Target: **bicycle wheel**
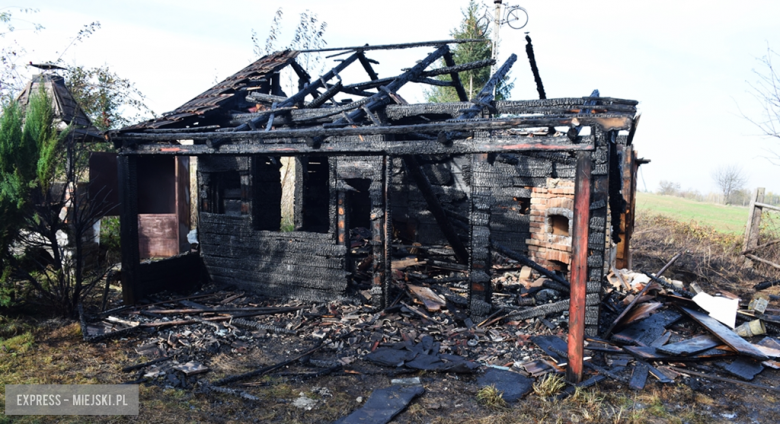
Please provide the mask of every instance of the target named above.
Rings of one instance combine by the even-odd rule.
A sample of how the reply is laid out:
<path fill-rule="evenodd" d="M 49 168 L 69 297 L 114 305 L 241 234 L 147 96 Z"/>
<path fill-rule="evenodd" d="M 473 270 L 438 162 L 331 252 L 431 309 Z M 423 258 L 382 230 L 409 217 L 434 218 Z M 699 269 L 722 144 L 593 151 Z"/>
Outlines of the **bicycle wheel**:
<path fill-rule="evenodd" d="M 527 11 L 523 7 L 515 6 L 507 12 L 506 23 L 512 28 L 517 30 L 521 29 L 527 25 L 528 21 L 528 15 Z"/>

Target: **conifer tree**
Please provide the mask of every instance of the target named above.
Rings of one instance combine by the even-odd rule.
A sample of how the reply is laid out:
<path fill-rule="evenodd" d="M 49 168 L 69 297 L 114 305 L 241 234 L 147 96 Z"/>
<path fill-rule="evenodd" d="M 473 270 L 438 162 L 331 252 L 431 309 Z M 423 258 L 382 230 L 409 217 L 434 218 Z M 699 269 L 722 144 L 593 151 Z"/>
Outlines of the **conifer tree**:
<path fill-rule="evenodd" d="M 453 29 L 450 34 L 452 39 L 482 39 L 489 40 L 490 26 L 490 19 L 480 19 L 485 13 L 485 9 L 473 0 L 471 0 L 466 9 L 462 11 L 463 19 L 457 28 Z M 482 43 L 464 43 L 455 45 L 452 49 L 453 58 L 456 64 L 461 64 L 488 59 L 492 58 L 492 45 L 489 41 Z M 460 78 L 469 99 L 473 98 L 489 80 L 491 70 L 490 66 L 477 69 L 461 72 Z M 454 88 L 434 86 L 426 92 L 428 102 L 440 103 L 447 102 L 456 102 L 460 101 Z M 506 77 L 498 86 L 496 90 L 496 99 L 500 100 L 508 98 L 513 85 Z M 439 75 L 438 79 L 444 81 L 451 81 L 450 75 Z M 447 66 L 442 59 L 440 66 Z"/>

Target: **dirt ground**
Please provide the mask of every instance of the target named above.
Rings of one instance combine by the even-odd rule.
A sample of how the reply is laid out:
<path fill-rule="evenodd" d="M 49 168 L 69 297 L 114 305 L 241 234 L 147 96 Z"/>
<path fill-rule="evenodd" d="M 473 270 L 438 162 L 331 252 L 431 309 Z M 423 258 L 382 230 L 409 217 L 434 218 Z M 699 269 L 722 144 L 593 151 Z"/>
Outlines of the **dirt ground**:
<path fill-rule="evenodd" d="M 516 403 L 503 406 L 478 400 L 478 374 L 431 373 L 422 371 L 394 376 L 389 369 L 374 366 L 358 359 L 350 371 L 307 379 L 295 374 L 312 370 L 297 363 L 272 375 L 252 379 L 230 386 L 257 398 L 250 400 L 231 394 L 208 392 L 196 383 L 182 389 L 160 382 L 140 385 L 140 414 L 136 417 L 14 417 L 0 415 L 0 422 L 181 422 L 329 423 L 360 407 L 374 390 L 388 386 L 394 377 L 420 377 L 425 393 L 413 401 L 393 422 L 404 423 L 512 423 L 516 422 L 705 423 L 719 422 L 762 423 L 780 422 L 780 391 L 764 390 L 696 378 L 679 378 L 672 384 L 663 384 L 650 377 L 644 390 L 635 391 L 620 383 L 608 379 L 562 400 L 554 400 L 538 382 L 535 390 Z M 148 360 L 135 352 L 145 333 L 91 344 L 82 342 L 79 323 L 25 310 L 0 315 L 0 405 L 4 405 L 5 384 L 115 384 L 131 381 L 138 375 L 120 371 L 124 367 Z M 741 240 L 692 224 L 679 223 L 662 217 L 641 215 L 637 220 L 637 231 L 633 242 L 634 270 L 656 271 L 678 251 L 689 251 L 667 274 L 689 283 L 696 280 L 706 292 L 725 290 L 750 298 L 752 284 L 769 279 L 778 279 L 777 273 L 770 269 L 746 269 L 738 254 Z M 204 375 L 210 380 L 276 363 L 310 347 L 311 343 L 295 336 L 272 335 L 260 343 L 227 353 L 218 353 L 210 358 L 211 372 Z M 752 383 L 777 387 L 780 370 L 765 369 Z M 295 407 L 295 401 L 302 396 L 315 400 L 310 410 Z M 767 292 L 777 293 L 777 286 Z"/>

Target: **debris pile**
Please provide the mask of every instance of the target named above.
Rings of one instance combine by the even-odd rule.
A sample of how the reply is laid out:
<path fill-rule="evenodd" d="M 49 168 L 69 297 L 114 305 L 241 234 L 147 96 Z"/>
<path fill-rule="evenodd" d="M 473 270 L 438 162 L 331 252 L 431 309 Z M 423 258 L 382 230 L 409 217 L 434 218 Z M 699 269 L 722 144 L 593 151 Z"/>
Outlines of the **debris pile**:
<path fill-rule="evenodd" d="M 132 382 L 230 393 L 252 401 L 254 396 L 232 386 L 269 385 L 255 381 L 263 375 L 299 380 L 332 374 L 344 376 L 381 373 L 391 378 L 420 371 L 481 375 L 475 379 L 478 385 L 500 387 L 505 401 L 516 401 L 529 392 L 534 380 L 550 374 L 565 374 L 567 365 L 568 289 L 556 282 L 512 261 L 495 262 L 493 309 L 485 320 L 475 324 L 467 313 L 467 284 L 464 270 L 453 269 L 445 260 L 410 257 L 395 262 L 393 295 L 395 300 L 385 310 L 376 310 L 358 287 L 355 297 L 328 303 L 283 302 L 253 294 L 215 286 L 188 297 L 163 296 L 146 304 L 107 311 L 88 319 L 82 311 L 82 327 L 85 340 L 96 341 L 109 337 L 138 335 L 135 352 L 144 360 L 123 370 L 137 373 Z M 766 367 L 780 369 L 780 341 L 763 334 L 777 332 L 780 317 L 770 314 L 779 311 L 768 306 L 771 297 L 759 294 L 748 303 L 725 291 L 711 297 L 694 283 L 689 285 L 647 273 L 614 270 L 607 278 L 601 303 L 601 336 L 585 337 L 585 381 L 566 388 L 559 397 L 610 378 L 640 391 L 651 376 L 664 384 L 680 380 L 694 387 L 703 379 L 727 381 L 776 391 L 780 389 L 749 382 Z M 397 378 L 385 392 L 372 394 L 379 398 L 398 394 L 407 402 L 384 411 L 374 410 L 370 399 L 356 416 L 379 414 L 390 418 L 423 392 L 419 378 Z M 239 358 L 252 358 L 250 371 L 238 373 L 221 366 L 226 357 Z M 283 354 L 258 360 L 257 353 L 274 347 Z M 294 401 L 304 404 L 305 396 Z M 416 253 L 426 249 L 416 245 Z"/>

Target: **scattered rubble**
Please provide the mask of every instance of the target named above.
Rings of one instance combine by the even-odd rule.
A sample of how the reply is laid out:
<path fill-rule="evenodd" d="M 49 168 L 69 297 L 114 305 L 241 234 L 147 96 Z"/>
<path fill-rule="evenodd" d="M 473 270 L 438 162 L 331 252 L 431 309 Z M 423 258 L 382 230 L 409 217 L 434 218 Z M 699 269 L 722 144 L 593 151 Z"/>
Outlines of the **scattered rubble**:
<path fill-rule="evenodd" d="M 486 319 L 475 324 L 466 313 L 466 283 L 458 271 L 434 269 L 424 261 L 417 263 L 397 270 L 391 306 L 377 311 L 373 305 L 354 300 L 324 303 L 293 301 L 285 302 L 223 287 L 211 287 L 189 297 L 161 296 L 144 305 L 120 308 L 90 317 L 82 311 L 82 330 L 86 341 L 137 335 L 138 364 L 129 364 L 122 371 L 136 374 L 132 381 L 164 386 L 216 391 L 252 400 L 253 396 L 234 387 L 273 384 L 256 382 L 257 378 L 269 374 L 276 378 L 301 380 L 331 374 L 345 376 L 384 374 L 391 378 L 393 386 L 375 391 L 360 409 L 341 421 L 347 423 L 370 417 L 377 422 L 386 422 L 424 391 L 420 377 L 402 377 L 418 371 L 475 374 L 477 385 L 497 387 L 507 402 L 516 402 L 530 391 L 534 380 L 551 373 L 564 375 L 567 365 L 568 291 L 548 287 L 551 281 L 525 267 L 497 269 L 492 282 L 496 288 L 494 305 Z M 601 336 L 586 336 L 584 351 L 586 372 L 582 383 L 570 384 L 558 397 L 569 396 L 576 387 L 587 387 L 605 379 L 618 381 L 635 390 L 642 390 L 650 377 L 662 383 L 701 384 L 701 380 L 724 381 L 774 391 L 780 389 L 748 382 L 766 368 L 780 369 L 780 342 L 775 337 L 780 319 L 768 301 L 762 314 L 756 308 L 709 310 L 718 313 L 717 320 L 685 292 L 708 296 L 705 305 L 717 304 L 745 306 L 751 301 L 724 294 L 709 295 L 693 284 L 678 283 L 653 274 L 614 270 L 605 284 L 601 301 L 595 294 L 587 299 L 601 306 Z M 271 344 L 284 346 L 286 357 L 258 363 L 259 368 L 238 374 L 227 374 L 219 364 L 220 358 L 250 355 L 257 348 Z M 297 408 L 312 409 L 320 401 L 305 394 L 290 400 Z M 319 397 L 328 397 L 328 388 L 315 388 Z"/>

